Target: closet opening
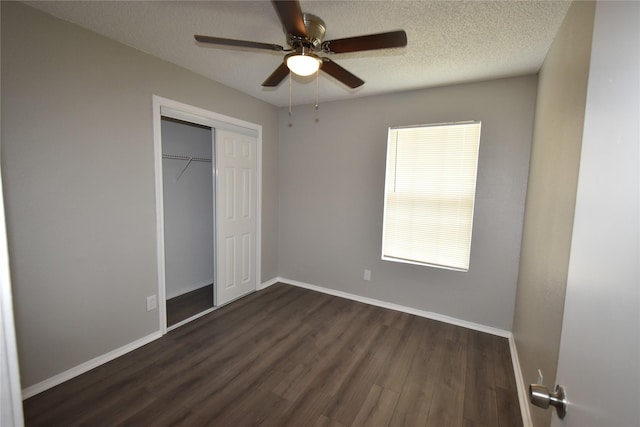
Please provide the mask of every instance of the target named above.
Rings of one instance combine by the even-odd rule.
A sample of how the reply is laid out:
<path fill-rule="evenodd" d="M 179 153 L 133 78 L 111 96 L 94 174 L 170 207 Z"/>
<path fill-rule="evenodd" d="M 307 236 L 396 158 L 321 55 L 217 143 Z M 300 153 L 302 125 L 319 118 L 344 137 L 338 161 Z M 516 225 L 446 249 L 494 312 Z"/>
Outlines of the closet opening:
<path fill-rule="evenodd" d="M 164 212 L 166 315 L 167 328 L 175 325 L 214 307 L 214 199 L 213 136 L 211 127 L 163 116 L 161 120 L 163 188 Z"/>

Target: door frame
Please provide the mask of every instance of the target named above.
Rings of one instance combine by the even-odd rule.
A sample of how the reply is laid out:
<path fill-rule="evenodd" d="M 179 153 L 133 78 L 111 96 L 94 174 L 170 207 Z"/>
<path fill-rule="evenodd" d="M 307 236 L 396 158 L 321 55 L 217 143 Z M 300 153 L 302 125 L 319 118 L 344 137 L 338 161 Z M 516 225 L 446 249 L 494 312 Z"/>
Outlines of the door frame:
<path fill-rule="evenodd" d="M 256 187 L 257 193 L 255 202 L 257 211 L 256 220 L 256 248 L 254 257 L 257 289 L 261 275 L 261 210 L 262 158 L 262 126 L 257 124 L 253 123 L 155 95 L 152 95 L 154 159 L 156 214 L 156 248 L 158 284 L 157 293 L 159 330 L 163 336 L 168 332 L 166 317 L 166 286 L 165 263 L 164 212 L 162 158 L 161 116 L 163 116 L 211 127 L 214 135 L 216 128 L 230 129 L 256 135 Z M 214 155 L 213 166 L 217 175 L 217 168 Z M 214 246 L 214 258 L 216 257 L 215 250 L 215 242 L 211 242 Z M 184 322 L 171 326 L 176 327 Z M 214 308 L 205 312 L 215 310 L 215 305 Z"/>

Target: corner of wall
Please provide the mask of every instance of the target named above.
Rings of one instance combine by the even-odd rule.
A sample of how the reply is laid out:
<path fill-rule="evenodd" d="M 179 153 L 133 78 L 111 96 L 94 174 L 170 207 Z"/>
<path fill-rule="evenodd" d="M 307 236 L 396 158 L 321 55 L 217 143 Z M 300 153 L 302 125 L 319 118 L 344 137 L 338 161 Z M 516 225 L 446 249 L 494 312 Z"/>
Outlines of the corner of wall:
<path fill-rule="evenodd" d="M 513 333 L 511 333 L 508 339 L 516 385 L 523 423 L 523 427 L 533 427 L 528 397 L 528 388 L 522 374 L 516 343 Z"/>

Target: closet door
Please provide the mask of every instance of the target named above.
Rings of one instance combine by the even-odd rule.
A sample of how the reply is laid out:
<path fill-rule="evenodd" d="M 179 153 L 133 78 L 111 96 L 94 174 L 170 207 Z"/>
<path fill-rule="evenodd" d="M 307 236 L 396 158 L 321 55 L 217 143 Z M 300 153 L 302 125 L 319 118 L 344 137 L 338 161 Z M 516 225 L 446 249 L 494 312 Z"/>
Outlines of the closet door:
<path fill-rule="evenodd" d="M 216 256 L 217 260 L 216 279 L 216 305 L 221 305 L 240 297 L 256 289 L 255 264 L 257 219 L 256 202 L 257 198 L 256 181 L 257 159 L 256 161 L 257 138 L 226 130 L 216 128 L 215 133 L 216 165 L 217 169 L 216 190 Z"/>

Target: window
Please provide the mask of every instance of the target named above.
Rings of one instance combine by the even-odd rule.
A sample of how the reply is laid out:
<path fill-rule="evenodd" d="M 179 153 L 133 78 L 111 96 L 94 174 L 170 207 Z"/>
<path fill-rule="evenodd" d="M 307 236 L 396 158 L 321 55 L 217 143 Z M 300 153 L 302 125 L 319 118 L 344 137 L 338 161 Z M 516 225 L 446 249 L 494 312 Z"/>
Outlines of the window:
<path fill-rule="evenodd" d="M 478 153 L 481 122 L 463 122 L 461 123 L 389 128 L 388 137 L 382 253 L 382 259 L 463 271 L 468 271 L 472 231 Z"/>

